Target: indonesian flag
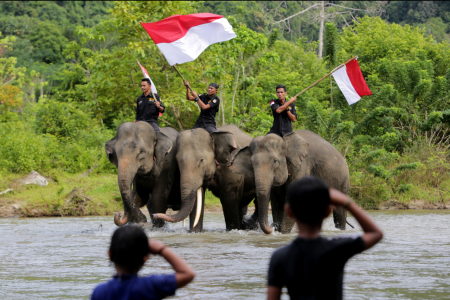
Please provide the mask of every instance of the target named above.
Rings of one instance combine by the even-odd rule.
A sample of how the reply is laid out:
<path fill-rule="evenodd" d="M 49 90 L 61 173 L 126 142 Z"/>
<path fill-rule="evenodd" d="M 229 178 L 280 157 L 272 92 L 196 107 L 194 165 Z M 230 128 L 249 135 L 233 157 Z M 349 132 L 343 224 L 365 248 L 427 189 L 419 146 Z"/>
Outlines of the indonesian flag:
<path fill-rule="evenodd" d="M 149 79 L 151 83 L 151 90 L 153 94 L 157 94 L 157 90 L 153 82 L 148 74 L 147 70 L 142 66 L 138 60 L 136 60 L 139 66 L 144 77 Z M 162 116 L 163 113 L 159 112 L 159 116 Z M 156 101 L 156 96 L 154 96 L 155 98 Z"/>
<path fill-rule="evenodd" d="M 157 90 L 153 82 L 148 74 L 147 70 L 142 66 L 138 60 L 136 60 L 139 66 L 144 77 L 144 78 L 148 78 L 150 80 L 151 84 L 151 90 L 153 94 L 157 94 Z"/>
<path fill-rule="evenodd" d="M 368 95 L 372 95 L 372 93 L 368 87 L 365 81 L 361 71 L 358 63 L 356 59 L 350 62 L 332 74 L 341 91 L 349 104 L 350 105 L 354 104 L 360 100 L 362 96 Z"/>
<path fill-rule="evenodd" d="M 199 14 L 181 15 L 175 15 L 154 23 L 140 23 L 144 28 L 156 44 L 171 66 L 195 60 L 206 48 L 212 44 L 229 40 L 236 37 L 232 27 L 227 20 L 222 16 L 209 13 L 197 13 Z"/>

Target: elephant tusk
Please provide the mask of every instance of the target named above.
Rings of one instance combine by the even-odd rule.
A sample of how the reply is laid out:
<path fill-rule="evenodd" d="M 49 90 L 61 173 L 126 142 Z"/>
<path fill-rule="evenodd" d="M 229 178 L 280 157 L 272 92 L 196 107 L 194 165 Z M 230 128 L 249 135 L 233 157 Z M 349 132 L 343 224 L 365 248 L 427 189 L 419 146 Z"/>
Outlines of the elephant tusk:
<path fill-rule="evenodd" d="M 185 227 L 186 219 L 183 219 L 183 227 Z"/>
<path fill-rule="evenodd" d="M 202 209 L 202 188 L 200 187 L 197 192 L 197 205 L 196 214 L 193 227 L 195 227 L 199 221 Z"/>

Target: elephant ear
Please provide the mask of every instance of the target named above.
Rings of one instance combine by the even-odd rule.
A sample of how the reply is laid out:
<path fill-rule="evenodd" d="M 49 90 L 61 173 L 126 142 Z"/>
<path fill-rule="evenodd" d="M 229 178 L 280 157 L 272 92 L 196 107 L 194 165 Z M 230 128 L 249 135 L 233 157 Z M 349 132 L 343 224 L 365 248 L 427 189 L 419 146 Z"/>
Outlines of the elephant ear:
<path fill-rule="evenodd" d="M 251 162 L 251 156 L 252 154 L 249 146 L 240 149 L 234 152 L 233 153 L 228 163 L 227 167 L 234 173 L 238 174 L 243 175 L 246 177 L 254 178 L 254 174 L 253 169 Z"/>
<path fill-rule="evenodd" d="M 107 156 L 111 163 L 113 163 L 116 167 L 118 166 L 118 162 L 116 153 L 115 149 L 115 145 L 117 141 L 117 136 L 114 137 L 114 138 L 110 140 L 105 143 L 105 151 Z"/>
<path fill-rule="evenodd" d="M 227 164 L 230 158 L 233 151 L 237 149 L 238 146 L 231 132 L 223 131 L 225 132 L 213 132 L 210 134 L 213 140 L 213 147 L 215 158 L 220 164 Z"/>
<path fill-rule="evenodd" d="M 161 132 L 156 132 L 156 141 L 154 154 L 156 158 L 156 164 L 158 165 L 164 160 L 166 156 L 171 150 L 173 146 L 172 142 L 169 137 L 168 137 L 164 134 Z"/>
<path fill-rule="evenodd" d="M 308 155 L 309 151 L 309 143 L 295 132 L 291 133 L 283 137 L 286 148 L 286 159 L 288 163 L 288 167 L 289 169 L 294 167 L 299 168 L 302 163 Z M 289 170 L 291 174 L 293 170 Z"/>

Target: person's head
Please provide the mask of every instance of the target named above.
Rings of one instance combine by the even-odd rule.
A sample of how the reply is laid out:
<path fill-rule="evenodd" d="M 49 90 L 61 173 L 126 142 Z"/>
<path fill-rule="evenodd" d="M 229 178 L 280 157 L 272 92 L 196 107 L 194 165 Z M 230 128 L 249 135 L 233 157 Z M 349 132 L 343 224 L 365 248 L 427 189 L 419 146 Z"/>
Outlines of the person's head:
<path fill-rule="evenodd" d="M 287 88 L 283 85 L 280 84 L 276 86 L 276 94 L 279 100 L 284 100 L 287 94 L 286 89 Z"/>
<path fill-rule="evenodd" d="M 126 270 L 130 273 L 137 273 L 149 257 L 150 251 L 148 239 L 143 229 L 139 227 L 130 225 L 128 226 L 120 227 L 113 234 L 109 251 L 110 260 L 116 265 Z"/>
<path fill-rule="evenodd" d="M 144 78 L 143 80 L 142 78 L 141 85 L 141 89 L 144 94 L 150 93 L 149 92 L 151 88 L 151 82 L 148 78 Z"/>
<path fill-rule="evenodd" d="M 327 184 L 320 179 L 311 176 L 295 181 L 289 186 L 287 194 L 287 201 L 288 203 L 287 212 L 299 222 L 313 226 L 321 224 L 324 218 L 326 218 L 331 211 L 330 203 L 329 188 Z"/>
<path fill-rule="evenodd" d="M 208 87 L 207 90 L 207 94 L 210 96 L 212 96 L 216 94 L 218 90 L 219 86 L 215 83 L 211 83 Z"/>

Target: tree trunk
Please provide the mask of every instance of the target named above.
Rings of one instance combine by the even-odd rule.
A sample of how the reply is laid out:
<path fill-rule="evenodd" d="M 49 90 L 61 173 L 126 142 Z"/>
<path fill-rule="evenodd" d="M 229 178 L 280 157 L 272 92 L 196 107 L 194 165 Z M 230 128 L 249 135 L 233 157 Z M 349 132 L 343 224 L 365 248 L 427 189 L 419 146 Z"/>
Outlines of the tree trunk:
<path fill-rule="evenodd" d="M 226 125 L 225 124 L 225 112 L 224 114 L 225 106 L 223 96 L 223 90 L 224 86 L 223 82 L 223 78 L 221 78 L 220 81 L 220 102 L 222 114 L 222 126 Z"/>
<path fill-rule="evenodd" d="M 324 27 L 325 13 L 324 8 L 325 10 L 325 1 L 321 1 L 321 9 L 319 15 L 320 28 L 319 35 L 319 41 L 318 58 L 320 59 L 322 58 L 323 46 L 323 37 Z"/>
<path fill-rule="evenodd" d="M 240 52 L 240 57 L 237 68 L 237 73 L 235 85 L 232 101 L 231 114 L 231 118 L 233 118 L 233 114 L 234 104 L 237 88 L 240 73 L 240 69 L 239 64 L 242 58 L 242 52 Z"/>

